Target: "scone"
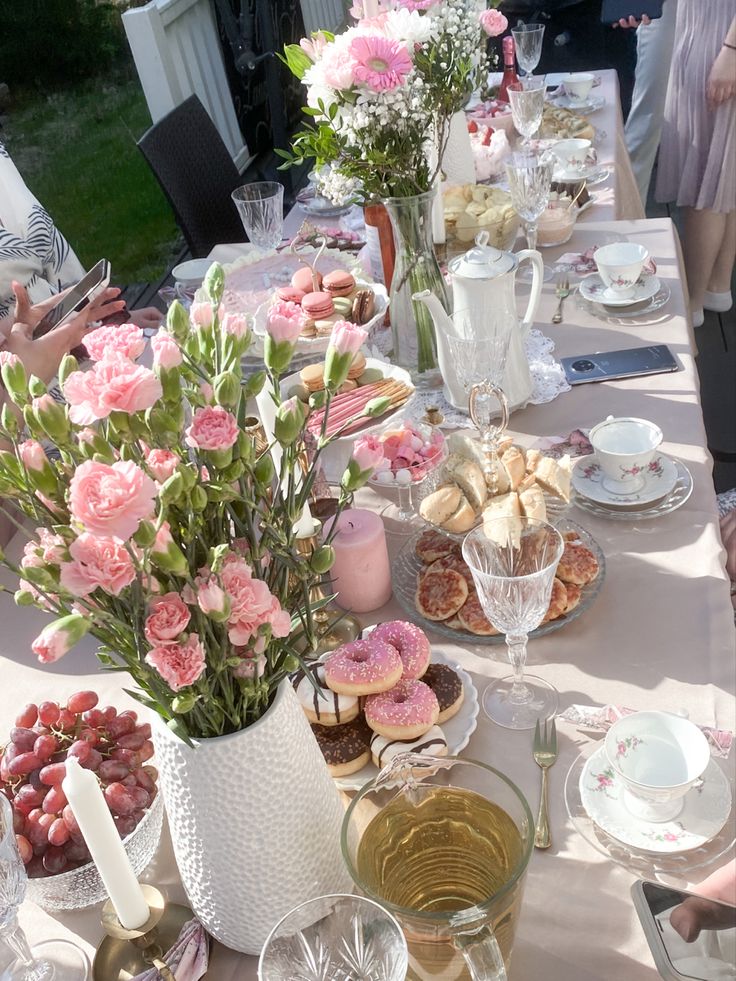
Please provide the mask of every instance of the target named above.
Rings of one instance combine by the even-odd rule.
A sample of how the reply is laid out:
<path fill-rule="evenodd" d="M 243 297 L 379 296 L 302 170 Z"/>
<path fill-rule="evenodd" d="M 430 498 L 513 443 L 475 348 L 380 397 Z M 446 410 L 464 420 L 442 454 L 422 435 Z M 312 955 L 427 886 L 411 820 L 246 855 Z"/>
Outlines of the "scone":
<path fill-rule="evenodd" d="M 448 458 L 445 465 L 445 472 L 461 489 L 471 506 L 476 512 L 481 510 L 486 498 L 487 492 L 484 474 L 480 466 L 474 462 L 456 454 L 451 454 Z"/>
<path fill-rule="evenodd" d="M 426 496 L 421 502 L 419 509 L 420 515 L 430 523 L 443 528 L 445 524 L 452 517 L 465 499 L 459 487 L 455 483 L 441 488 Z"/>

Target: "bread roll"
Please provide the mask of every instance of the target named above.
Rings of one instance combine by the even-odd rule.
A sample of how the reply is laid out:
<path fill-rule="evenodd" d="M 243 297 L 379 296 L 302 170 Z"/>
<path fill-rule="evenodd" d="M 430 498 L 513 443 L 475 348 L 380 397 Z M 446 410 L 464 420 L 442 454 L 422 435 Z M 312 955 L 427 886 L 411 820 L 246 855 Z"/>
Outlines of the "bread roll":
<path fill-rule="evenodd" d="M 523 515 L 527 517 L 546 521 L 547 517 L 546 506 L 543 493 L 541 489 L 538 485 L 533 485 L 519 493 L 519 499 Z"/>
<path fill-rule="evenodd" d="M 464 499 L 461 490 L 455 483 L 441 488 L 425 497 L 420 504 L 419 512 L 424 519 L 437 526 L 444 526 L 446 521 L 453 516 Z"/>
<path fill-rule="evenodd" d="M 461 501 L 453 515 L 442 524 L 443 529 L 450 533 L 459 534 L 469 531 L 473 526 L 478 516 L 466 498 L 462 496 Z"/>
<path fill-rule="evenodd" d="M 474 462 L 453 453 L 448 459 L 445 466 L 445 470 L 448 476 L 458 484 L 474 511 L 479 512 L 486 500 L 487 492 L 484 474 L 480 466 Z"/>
<path fill-rule="evenodd" d="M 559 462 L 549 457 L 543 457 L 539 462 L 535 470 L 536 480 L 544 490 L 566 502 L 570 500 L 571 481 L 570 466 L 570 457 L 563 457 Z"/>
<path fill-rule="evenodd" d="M 511 490 L 516 490 L 524 476 L 526 471 L 526 463 L 523 455 L 519 449 L 514 446 L 510 446 L 503 454 L 501 458 L 502 463 L 508 473 L 510 486 Z"/>

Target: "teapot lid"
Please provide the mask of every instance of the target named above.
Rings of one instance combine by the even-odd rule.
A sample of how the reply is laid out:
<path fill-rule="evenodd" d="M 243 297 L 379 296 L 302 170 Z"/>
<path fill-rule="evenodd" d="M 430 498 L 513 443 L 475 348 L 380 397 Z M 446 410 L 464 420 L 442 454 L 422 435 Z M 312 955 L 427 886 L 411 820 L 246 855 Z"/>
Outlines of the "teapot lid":
<path fill-rule="evenodd" d="M 482 231 L 475 237 L 475 246 L 467 252 L 450 262 L 449 267 L 451 274 L 473 279 L 492 279 L 504 274 L 516 268 L 519 262 L 513 253 L 502 251 L 487 244 L 489 236 L 487 231 Z"/>

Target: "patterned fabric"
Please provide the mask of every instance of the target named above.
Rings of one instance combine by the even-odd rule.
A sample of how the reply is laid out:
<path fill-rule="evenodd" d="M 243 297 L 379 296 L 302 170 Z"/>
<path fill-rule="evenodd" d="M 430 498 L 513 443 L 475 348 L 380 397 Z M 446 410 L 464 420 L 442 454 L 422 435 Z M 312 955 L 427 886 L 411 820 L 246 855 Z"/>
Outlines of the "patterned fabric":
<path fill-rule="evenodd" d="M 61 288 L 77 281 L 84 274 L 84 269 L 67 241 L 54 224 L 50 216 L 26 186 L 4 145 L 0 141 L 0 322 L 12 313 L 14 303 L 11 282 L 17 280 L 28 288 L 32 302 L 38 302 L 58 292 Z"/>

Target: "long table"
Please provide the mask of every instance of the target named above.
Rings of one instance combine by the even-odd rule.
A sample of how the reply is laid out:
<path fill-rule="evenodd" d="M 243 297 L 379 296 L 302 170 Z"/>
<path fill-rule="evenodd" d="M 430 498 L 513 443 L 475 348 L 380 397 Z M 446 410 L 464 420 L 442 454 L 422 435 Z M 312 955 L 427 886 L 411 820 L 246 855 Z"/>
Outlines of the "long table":
<path fill-rule="evenodd" d="M 576 229 L 575 246 L 582 249 L 623 233 L 648 247 L 673 295 L 655 323 L 622 327 L 598 321 L 569 299 L 561 326 L 548 326 L 556 302 L 551 284 L 546 286 L 537 322 L 556 342 L 558 356 L 666 341 L 682 365 L 680 373 L 580 387 L 543 406 L 530 406 L 512 415 L 511 430 L 524 442 L 596 423 L 608 413 L 645 416 L 659 424 L 665 434 L 664 451 L 683 459 L 695 477 L 693 495 L 679 511 L 652 522 L 607 522 L 573 510 L 572 516 L 596 538 L 606 555 L 607 579 L 594 607 L 560 631 L 529 644 L 529 665 L 559 688 L 562 708 L 572 703 L 618 703 L 634 708 L 687 709 L 695 722 L 736 729 L 734 693 L 734 627 L 703 422 L 676 232 L 668 218 L 627 223 L 588 221 Z M 657 973 L 628 895 L 633 876 L 598 853 L 576 832 L 566 814 L 562 791 L 565 775 L 586 740 L 571 727 L 559 725 L 560 757 L 550 773 L 551 850 L 532 855 L 510 981 L 542 977 L 548 981 L 656 981 Z M 48 618 L 36 609 L 15 609 L 10 594 L 0 595 L 2 685 L 0 689 L 0 733 L 7 730 L 22 703 L 47 697 L 61 698 L 75 690 L 92 687 L 118 706 L 132 704 L 122 691 L 125 678 L 99 673 L 88 638 L 56 665 L 40 667 L 29 646 Z M 508 772 L 536 809 L 540 774 L 531 757 L 531 735 L 502 729 L 481 716 L 465 753 Z M 26 902 L 19 916 L 32 941 L 66 934 L 92 953 L 101 936 L 99 908 L 52 917 Z M 435 637 L 437 644 L 470 672 L 479 691 L 490 678 L 508 674 L 502 647 L 458 646 Z M 256 978 L 256 961 L 215 944 L 208 978 L 212 981 L 249 981 Z M 159 851 L 142 878 L 167 888 L 174 900 L 184 898 L 166 830 Z M 385 608 L 363 619 L 366 623 L 405 615 L 393 599 Z M 379 507 L 380 498 L 362 491 L 360 504 Z M 216 255 L 226 261 L 239 247 L 222 247 Z M 547 263 L 571 246 L 544 252 Z"/>

